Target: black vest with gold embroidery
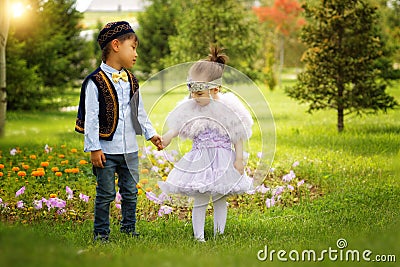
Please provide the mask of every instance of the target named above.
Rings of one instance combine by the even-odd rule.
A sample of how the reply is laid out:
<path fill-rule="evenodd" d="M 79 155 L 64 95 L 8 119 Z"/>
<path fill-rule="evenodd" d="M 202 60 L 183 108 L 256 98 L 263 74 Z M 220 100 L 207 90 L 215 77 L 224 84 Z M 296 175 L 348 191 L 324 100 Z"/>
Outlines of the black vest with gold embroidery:
<path fill-rule="evenodd" d="M 111 141 L 117 127 L 119 116 L 119 105 L 117 93 L 113 84 L 101 68 L 99 66 L 95 71 L 85 78 L 81 88 L 80 99 L 75 127 L 75 132 L 84 133 L 85 125 L 85 98 L 86 86 L 89 80 L 92 80 L 95 84 L 98 90 L 99 112 L 99 138 L 105 140 Z M 130 95 L 131 101 L 130 101 L 132 113 L 132 118 L 135 131 L 137 135 L 141 135 L 142 131 L 137 116 L 138 116 L 139 96 L 139 85 L 135 76 L 127 70 L 124 70 L 127 72 L 131 90 Z"/>

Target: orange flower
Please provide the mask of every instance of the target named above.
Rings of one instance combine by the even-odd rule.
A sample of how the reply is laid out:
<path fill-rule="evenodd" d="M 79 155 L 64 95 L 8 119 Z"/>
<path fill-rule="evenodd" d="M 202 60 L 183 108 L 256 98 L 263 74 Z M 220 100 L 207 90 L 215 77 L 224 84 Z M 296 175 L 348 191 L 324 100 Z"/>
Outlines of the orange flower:
<path fill-rule="evenodd" d="M 4 169 L 4 164 L 0 164 L 0 169 Z"/>
<path fill-rule="evenodd" d="M 137 183 L 136 186 L 136 188 L 140 189 L 141 187 L 142 189 L 142 185 L 139 183 Z"/>
<path fill-rule="evenodd" d="M 3 172 L 0 172 L 0 177 L 3 177 L 4 173 L 3 175 Z"/>
<path fill-rule="evenodd" d="M 50 198 L 56 198 L 57 196 L 57 194 L 52 193 L 51 195 L 50 193 Z"/>
<path fill-rule="evenodd" d="M 71 172 L 77 174 L 75 173 L 79 173 L 79 168 L 73 168 L 72 167 Z"/>
<path fill-rule="evenodd" d="M 66 145 L 64 144 L 60 146 L 62 147 L 60 148 L 66 148 Z"/>
<path fill-rule="evenodd" d="M 26 164 L 22 165 L 22 167 L 26 170 L 30 168 L 29 165 L 24 165 Z"/>
<path fill-rule="evenodd" d="M 37 159 L 37 156 L 35 155 L 30 155 L 30 159 L 35 160 Z"/>
<path fill-rule="evenodd" d="M 59 168 L 57 167 L 53 167 L 52 166 L 51 171 L 56 172 L 60 171 L 59 170 Z"/>
<path fill-rule="evenodd" d="M 69 161 L 67 160 L 63 160 L 65 161 L 61 161 L 61 165 L 65 165 L 69 163 Z"/>
<path fill-rule="evenodd" d="M 24 171 L 19 171 L 17 174 L 17 175 L 22 177 L 26 176 L 26 172 Z"/>
<path fill-rule="evenodd" d="M 143 190 L 141 189 L 138 190 L 138 195 L 142 195 L 143 194 Z"/>
<path fill-rule="evenodd" d="M 62 176 L 62 172 L 56 172 L 55 174 L 57 177 L 61 177 Z"/>
<path fill-rule="evenodd" d="M 58 157 L 61 158 L 65 158 L 65 155 L 63 154 L 59 154 Z"/>
<path fill-rule="evenodd" d="M 45 175 L 45 171 L 43 170 L 39 170 L 40 169 L 42 168 L 37 168 L 39 169 L 35 171 L 32 172 L 31 175 L 36 177 L 39 176 L 43 176 Z"/>
<path fill-rule="evenodd" d="M 151 192 L 152 190 L 152 188 L 151 187 L 147 187 L 146 190 L 147 192 Z"/>
<path fill-rule="evenodd" d="M 71 151 L 71 153 L 77 153 L 77 149 L 76 148 L 72 148 Z"/>
<path fill-rule="evenodd" d="M 148 184 L 149 180 L 147 179 L 141 179 L 140 182 L 142 184 Z"/>
<path fill-rule="evenodd" d="M 48 167 L 49 166 L 49 162 L 41 162 L 41 166 L 44 167 Z"/>
<path fill-rule="evenodd" d="M 44 171 L 44 168 L 37 168 L 37 171 Z"/>
<path fill-rule="evenodd" d="M 141 169 L 141 173 L 144 174 L 148 174 L 149 172 L 149 170 L 147 169 Z"/>
<path fill-rule="evenodd" d="M 18 167 L 13 167 L 12 170 L 13 171 L 17 172 L 18 171 L 21 169 Z"/>
<path fill-rule="evenodd" d="M 86 160 L 80 160 L 79 163 L 80 165 L 84 165 L 88 163 Z"/>

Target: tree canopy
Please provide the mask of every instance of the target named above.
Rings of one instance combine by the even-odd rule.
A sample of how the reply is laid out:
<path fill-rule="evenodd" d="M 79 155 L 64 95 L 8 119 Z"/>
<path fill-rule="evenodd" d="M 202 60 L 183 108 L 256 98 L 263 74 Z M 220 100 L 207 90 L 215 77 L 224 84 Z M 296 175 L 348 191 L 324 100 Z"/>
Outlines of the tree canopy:
<path fill-rule="evenodd" d="M 7 79 L 8 109 L 30 109 L 43 107 L 45 103 L 50 104 L 57 98 L 62 100 L 65 90 L 86 74 L 85 69 L 88 67 L 92 49 L 88 46 L 86 41 L 79 36 L 81 30 L 80 23 L 83 14 L 75 10 L 75 0 L 57 0 L 51 1 L 29 0 L 29 19 L 10 22 L 9 38 L 6 52 L 7 58 Z M 24 76 L 23 81 L 19 78 L 22 72 Z"/>
<path fill-rule="evenodd" d="M 381 110 L 385 111 L 397 105 L 396 100 L 385 92 L 386 86 L 385 80 L 381 79 L 375 63 L 382 56 L 384 47 L 381 42 L 378 25 L 378 16 L 376 8 L 372 6 L 366 0 L 324 0 L 318 5 L 303 5 L 308 23 L 303 28 L 301 39 L 309 47 L 302 58 L 306 65 L 304 71 L 299 75 L 296 86 L 285 89 L 289 96 L 309 105 L 309 112 L 321 109 L 337 109 L 337 123 L 338 131 L 342 131 L 344 127 L 343 116 L 355 112 L 359 114 L 374 112 Z"/>
<path fill-rule="evenodd" d="M 230 58 L 228 65 L 234 67 L 253 78 L 257 70 L 252 66 L 258 55 L 258 50 L 260 46 L 259 35 L 257 32 L 257 22 L 255 14 L 249 9 L 245 9 L 243 5 L 239 2 L 234 0 L 220 0 L 216 1 L 208 0 L 203 1 L 197 0 L 181 1 L 176 19 L 177 35 L 170 36 L 169 41 L 171 52 L 167 59 L 168 65 L 198 60 L 206 57 L 208 52 L 208 47 L 212 44 L 223 47 Z"/>

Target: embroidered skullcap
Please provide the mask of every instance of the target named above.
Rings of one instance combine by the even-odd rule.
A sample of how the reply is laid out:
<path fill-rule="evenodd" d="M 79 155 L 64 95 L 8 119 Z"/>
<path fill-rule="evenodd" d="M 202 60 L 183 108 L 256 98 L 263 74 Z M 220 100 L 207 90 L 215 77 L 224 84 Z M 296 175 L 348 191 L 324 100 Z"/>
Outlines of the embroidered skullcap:
<path fill-rule="evenodd" d="M 102 49 L 111 41 L 125 34 L 130 33 L 135 33 L 133 29 L 131 27 L 128 22 L 124 21 L 118 21 L 116 22 L 111 22 L 105 25 L 103 29 L 100 32 L 98 36 L 97 40 L 101 48 Z"/>

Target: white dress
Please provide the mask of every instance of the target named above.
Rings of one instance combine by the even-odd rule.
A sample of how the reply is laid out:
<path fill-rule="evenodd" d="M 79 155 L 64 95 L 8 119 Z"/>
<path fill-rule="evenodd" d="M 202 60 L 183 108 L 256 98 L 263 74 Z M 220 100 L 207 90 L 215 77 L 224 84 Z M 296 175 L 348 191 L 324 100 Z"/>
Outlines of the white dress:
<path fill-rule="evenodd" d="M 235 142 L 241 140 L 246 141 L 251 135 L 251 129 L 253 122 L 250 114 L 236 96 L 231 93 L 219 94 L 219 100 L 211 100 L 210 104 L 203 106 L 198 105 L 194 99 L 188 99 L 183 101 L 168 115 L 167 122 L 168 128 L 178 131 L 181 138 L 188 138 L 194 141 L 191 151 L 187 153 L 175 164 L 166 181 L 158 183 L 161 190 L 166 193 L 180 194 L 191 196 L 201 193 L 206 193 L 212 195 L 220 194 L 224 195 L 239 194 L 244 193 L 252 189 L 252 184 L 253 180 L 245 174 L 241 175 L 233 166 L 236 155 L 232 147 Z"/>

